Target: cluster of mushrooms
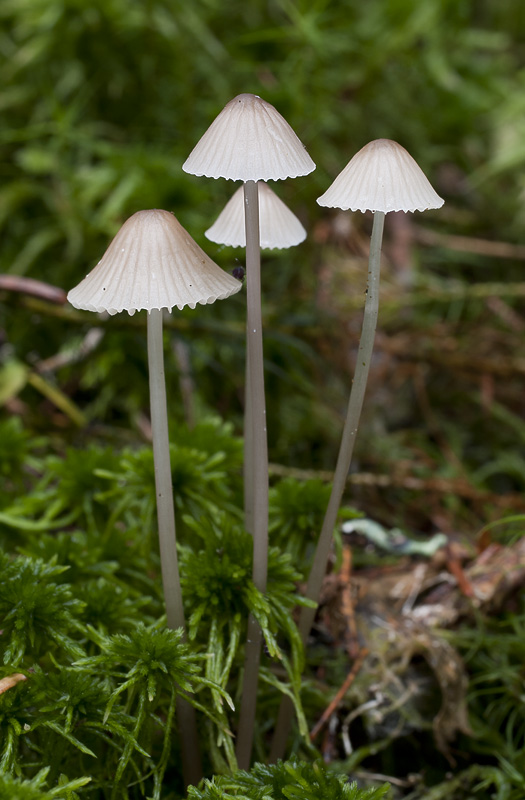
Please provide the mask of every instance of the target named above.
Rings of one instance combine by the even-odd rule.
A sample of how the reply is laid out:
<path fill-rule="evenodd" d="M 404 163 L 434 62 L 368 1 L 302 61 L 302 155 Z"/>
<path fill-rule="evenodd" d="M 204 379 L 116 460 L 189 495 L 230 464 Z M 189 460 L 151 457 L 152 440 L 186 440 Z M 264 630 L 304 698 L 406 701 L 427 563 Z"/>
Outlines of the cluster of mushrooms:
<path fill-rule="evenodd" d="M 230 101 L 210 126 L 184 163 L 183 170 L 195 175 L 243 182 L 206 235 L 213 242 L 246 248 L 247 336 L 246 365 L 244 480 L 245 527 L 253 536 L 253 580 L 259 591 L 266 591 L 268 539 L 268 462 L 264 384 L 260 268 L 260 248 L 285 248 L 301 243 L 307 234 L 300 222 L 268 186 L 267 182 L 308 175 L 316 166 L 291 128 L 274 107 L 256 95 L 241 94 Z M 185 629 L 177 556 L 162 342 L 163 310 L 210 303 L 238 292 L 243 284 L 212 262 L 171 213 L 162 210 L 140 210 L 126 221 L 95 268 L 67 297 L 75 308 L 112 314 L 146 309 L 152 431 L 162 576 L 168 627 Z M 361 340 L 330 500 L 307 585 L 306 595 L 317 603 L 328 557 L 331 539 L 348 472 L 364 397 L 377 320 L 381 246 L 385 214 L 391 211 L 411 211 L 442 207 L 442 202 L 415 161 L 402 146 L 388 139 L 378 139 L 361 148 L 317 202 L 323 206 L 373 212 L 368 281 Z M 240 768 L 249 769 L 255 714 L 255 704 L 262 634 L 255 619 L 249 619 L 241 707 L 237 732 L 237 757 Z M 197 736 L 193 708 L 181 698 L 177 711 L 184 733 L 182 740 L 187 782 L 196 783 L 200 777 L 194 751 Z M 291 717 L 291 701 L 281 703 L 272 752 L 273 760 L 283 755 Z M 304 643 L 314 618 L 315 608 L 301 608 L 299 628 Z"/>

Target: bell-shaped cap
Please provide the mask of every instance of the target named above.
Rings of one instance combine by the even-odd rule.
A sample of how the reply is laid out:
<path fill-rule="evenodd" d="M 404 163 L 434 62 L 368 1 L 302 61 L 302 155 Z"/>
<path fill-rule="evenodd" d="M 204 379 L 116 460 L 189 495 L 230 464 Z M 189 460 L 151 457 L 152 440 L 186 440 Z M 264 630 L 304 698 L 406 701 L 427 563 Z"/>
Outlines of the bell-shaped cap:
<path fill-rule="evenodd" d="M 340 208 L 344 210 L 366 210 L 387 212 L 394 211 L 421 211 L 431 208 L 440 208 L 444 202 L 437 194 L 416 162 L 402 146 L 390 139 L 379 139 L 371 142 L 362 148 L 350 161 L 323 195 L 317 199 L 319 205 Z"/>
<path fill-rule="evenodd" d="M 182 167 L 183 171 L 200 176 L 246 181 L 277 180 L 305 175 L 314 170 L 315 165 L 303 145 L 290 126 L 273 106 L 256 95 L 241 93 L 227 104 L 198 142 Z"/>
<path fill-rule="evenodd" d="M 79 285 L 68 292 L 68 300 L 76 308 L 99 312 L 106 311 L 113 314 L 126 310 L 131 315 L 136 311 L 177 307 L 181 309 L 187 305 L 192 309 L 197 304 L 208 304 L 231 295 L 240 290 L 242 284 L 226 273 L 207 256 L 171 213 L 157 209 L 138 211 L 124 223 L 98 264 Z"/>
<path fill-rule="evenodd" d="M 306 231 L 299 220 L 267 184 L 260 181 L 258 185 L 259 207 L 260 247 L 268 249 L 282 249 L 297 245 L 306 238 Z M 214 224 L 205 233 L 206 237 L 214 242 L 235 247 L 246 247 L 244 201 L 244 189 L 241 185 L 228 202 Z"/>

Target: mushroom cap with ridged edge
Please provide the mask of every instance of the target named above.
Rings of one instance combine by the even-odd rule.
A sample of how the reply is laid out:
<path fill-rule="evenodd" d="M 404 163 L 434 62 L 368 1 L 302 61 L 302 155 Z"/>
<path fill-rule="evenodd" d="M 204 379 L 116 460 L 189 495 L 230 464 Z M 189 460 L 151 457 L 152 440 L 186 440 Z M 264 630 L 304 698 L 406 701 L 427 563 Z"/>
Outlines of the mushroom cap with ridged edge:
<path fill-rule="evenodd" d="M 305 148 L 288 123 L 273 106 L 258 96 L 251 94 L 240 94 L 229 102 L 215 119 L 196 145 L 181 168 L 185 171 L 200 176 L 244 181 L 278 180 L 306 175 L 316 168 Z"/>
<path fill-rule="evenodd" d="M 136 311 L 157 309 L 189 306 L 194 309 L 197 304 L 207 304 L 231 295 L 240 290 L 242 284 L 224 271 L 210 259 L 185 230 L 172 213 L 162 210 L 155 209 L 135 212 L 121 227 L 100 261 L 81 283 L 68 293 L 68 301 L 76 308 L 98 312 L 105 311 L 112 315 L 125 310 L 131 315 Z"/>
<path fill-rule="evenodd" d="M 267 249 L 283 249 L 297 245 L 306 238 L 306 231 L 300 221 L 285 204 L 266 183 L 261 181 L 258 185 L 259 197 L 260 247 Z M 205 232 L 205 236 L 213 242 L 234 247 L 246 247 L 246 241 L 244 202 L 244 190 L 242 185 L 230 199 L 213 225 Z"/>
<path fill-rule="evenodd" d="M 377 139 L 364 146 L 350 161 L 323 195 L 316 200 L 320 206 L 337 207 L 343 210 L 378 211 L 385 212 L 396 211 L 421 211 L 442 206 L 444 202 L 437 194 L 416 162 L 404 148 L 396 142 L 388 139 Z"/>

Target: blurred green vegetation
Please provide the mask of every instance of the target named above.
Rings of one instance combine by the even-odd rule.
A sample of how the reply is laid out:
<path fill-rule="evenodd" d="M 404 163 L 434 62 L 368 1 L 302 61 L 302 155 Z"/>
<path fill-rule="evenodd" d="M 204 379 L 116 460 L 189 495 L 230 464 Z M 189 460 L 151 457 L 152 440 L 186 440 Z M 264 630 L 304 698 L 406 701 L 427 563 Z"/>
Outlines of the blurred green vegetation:
<path fill-rule="evenodd" d="M 272 251 L 263 259 L 270 456 L 274 461 L 311 468 L 333 468 L 351 375 L 351 354 L 359 324 L 366 254 L 355 255 L 354 241 L 368 232 L 367 217 L 347 214 L 350 234 L 337 238 L 338 218 L 314 202 L 356 151 L 370 139 L 389 136 L 408 148 L 447 202 L 442 211 L 414 216 L 414 223 L 436 236 L 458 235 L 519 244 L 523 225 L 525 138 L 525 11 L 515 1 L 419 0 L 280 0 L 221 3 L 217 0 L 4 0 L 0 8 L 0 273 L 36 278 L 69 290 L 94 266 L 121 223 L 138 208 L 159 207 L 173 211 L 190 233 L 223 268 L 230 270 L 245 257 L 242 251 L 210 244 L 203 235 L 233 191 L 232 184 L 185 175 L 180 165 L 221 108 L 238 92 L 255 92 L 276 106 L 296 131 L 319 167 L 311 176 L 281 183 L 276 190 L 305 223 L 310 238 L 294 251 Z M 376 470 L 385 452 L 394 461 L 401 450 L 410 460 L 426 462 L 427 474 L 466 475 L 480 487 L 512 492 L 523 484 L 523 427 L 519 421 L 518 385 L 511 369 L 506 383 L 492 374 L 495 397 L 489 412 L 480 402 L 476 380 L 459 376 L 445 359 L 436 364 L 441 344 L 448 336 L 468 361 L 484 334 L 490 285 L 512 312 L 523 310 L 522 296 L 505 285 L 521 286 L 522 259 L 457 249 L 440 239 L 410 251 L 410 285 L 392 268 L 388 301 L 381 310 L 380 324 L 389 335 L 406 334 L 409 352 L 423 340 L 427 349 L 411 361 L 421 370 L 435 425 L 431 432 L 413 386 L 397 394 L 399 356 L 394 357 L 380 396 L 371 386 L 368 438 L 358 453 L 357 467 Z M 0 290 L 0 396 L 8 413 L 22 414 L 29 431 L 52 430 L 74 443 L 89 436 L 138 436 L 148 407 L 144 315 L 106 320 L 32 300 L 23 295 Z M 171 315 L 167 377 L 173 426 L 188 416 L 188 401 L 197 419 L 212 408 L 241 430 L 244 358 L 244 299 L 240 295 L 224 303 Z M 323 268 L 334 261 L 343 269 L 357 265 L 344 287 L 350 305 L 325 305 L 318 299 Z M 519 336 L 501 316 L 492 315 L 485 350 L 510 355 Z M 80 355 L 85 335 L 100 327 L 103 340 L 86 355 Z M 180 389 L 186 358 L 193 383 L 184 405 Z M 483 516 L 466 509 L 463 519 L 475 527 Z M 47 361 L 75 352 L 78 356 L 52 368 Z M 473 296 L 472 285 L 489 287 L 485 297 Z M 449 441 L 454 458 L 443 455 L 442 439 Z M 392 419 L 372 415 L 385 405 Z M 494 428 L 494 439 L 486 440 L 487 420 Z M 83 421 L 91 426 L 79 436 Z M 411 523 L 423 526 L 417 513 Z"/>
<path fill-rule="evenodd" d="M 184 176 L 179 167 L 207 126 L 230 97 L 243 91 L 256 92 L 275 105 L 297 131 L 319 166 L 312 178 L 284 188 L 310 222 L 320 213 L 311 202 L 358 148 L 370 139 L 385 136 L 401 141 L 435 178 L 437 167 L 449 162 L 469 176 L 485 176 L 486 187 L 471 199 L 501 233 L 517 229 L 492 202 L 495 186 L 506 187 L 501 206 L 516 200 L 522 182 L 511 174 L 525 160 L 522 113 L 524 75 L 519 45 L 525 35 L 525 21 L 513 5 L 432 0 L 423 4 L 410 0 L 342 1 L 229 3 L 227 13 L 219 0 L 197 0 L 190 5 L 178 0 L 84 2 L 77 0 L 5 0 L 0 11 L 2 54 L 0 107 L 3 111 L 1 192 L 2 264 L 14 273 L 37 275 L 66 286 L 90 266 L 124 218 L 140 207 L 169 207 L 199 238 L 227 195 L 228 187 Z"/>
<path fill-rule="evenodd" d="M 368 216 L 327 212 L 314 201 L 360 147 L 378 136 L 396 139 L 411 152 L 447 203 L 442 210 L 387 222 L 380 329 L 351 483 L 353 505 L 376 520 L 423 534 L 440 530 L 461 538 L 522 507 L 525 484 L 525 431 L 523 397 L 525 166 L 525 6 L 515 0 L 280 0 L 222 3 L 210 0 L 2 0 L 0 16 L 0 275 L 36 279 L 68 290 L 93 267 L 124 220 L 138 209 L 156 207 L 172 210 L 194 238 L 227 271 L 245 259 L 242 251 L 210 244 L 203 236 L 235 188 L 230 183 L 187 176 L 180 166 L 218 112 L 236 93 L 255 92 L 277 107 L 298 134 L 318 166 L 313 174 L 275 187 L 308 229 L 308 240 L 295 250 L 265 253 L 263 271 L 268 428 L 272 474 L 272 544 L 292 553 L 294 568 L 304 568 L 322 511 L 327 486 L 307 470 L 333 469 L 350 383 L 365 287 Z M 0 542 L 9 554 L 19 552 L 18 569 L 49 569 L 39 631 L 13 644 L 11 655 L 40 648 L 45 625 L 54 623 L 61 596 L 69 603 L 58 620 L 67 636 L 51 643 L 68 670 L 75 646 L 99 647 L 84 631 L 96 627 L 98 637 L 127 636 L 141 620 L 151 624 L 161 613 L 157 555 L 153 543 L 150 453 L 136 446 L 149 438 L 145 314 L 107 319 L 0 287 Z M 244 298 L 242 293 L 222 304 L 174 313 L 166 324 L 166 365 L 179 519 L 186 536 L 184 558 L 190 558 L 187 518 L 213 509 L 231 510 L 240 504 L 241 429 L 244 392 Z M 468 699 L 477 745 L 465 737 L 465 749 L 480 759 L 449 780 L 445 764 L 433 790 L 415 788 L 412 797 L 515 800 L 523 796 L 523 608 L 457 637 L 473 679 Z M 56 697 L 59 666 L 53 662 L 51 685 L 37 675 L 26 702 L 32 723 Z M 89 698 L 77 714 L 102 718 L 105 696 L 94 711 L 87 687 L 70 679 L 69 694 Z M 226 632 L 239 639 L 237 616 L 213 633 L 227 665 Z M 286 632 L 287 603 L 273 605 L 273 628 Z M 23 686 L 3 698 L 17 721 Z M 306 686 L 305 711 L 322 710 L 325 702 Z M 186 426 L 212 411 L 228 421 Z M 295 573 L 291 566 L 278 574 L 288 593 Z M 26 795 L 38 793 L 44 778 L 35 773 Z M 391 750 L 376 765 L 393 773 Z M 267 695 L 268 720 L 275 714 L 275 699 Z M 206 647 L 206 636 L 195 628 L 197 646 Z M 164 694 L 160 708 L 169 715 L 169 696 Z M 74 740 L 78 771 L 84 758 Z M 62 727 L 67 712 L 54 710 Z"/>

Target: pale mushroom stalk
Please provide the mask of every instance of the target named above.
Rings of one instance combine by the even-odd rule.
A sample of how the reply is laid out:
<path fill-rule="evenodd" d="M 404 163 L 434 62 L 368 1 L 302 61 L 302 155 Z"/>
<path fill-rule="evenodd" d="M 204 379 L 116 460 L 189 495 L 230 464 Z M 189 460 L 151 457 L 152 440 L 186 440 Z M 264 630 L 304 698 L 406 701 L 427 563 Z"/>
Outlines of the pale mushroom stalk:
<path fill-rule="evenodd" d="M 260 248 L 278 249 L 287 248 L 298 244 L 306 238 L 306 231 L 299 220 L 268 185 L 265 181 L 257 181 L 259 244 Z M 204 234 L 213 242 L 235 247 L 246 247 L 247 240 L 246 229 L 246 218 L 245 182 L 230 199 L 214 223 Z M 252 414 L 251 403 L 249 346 L 247 347 L 245 391 L 244 430 L 244 499 L 245 527 L 249 532 L 253 533 L 253 483 L 252 466 L 253 462 L 252 447 Z M 246 337 L 248 343 L 251 337 L 247 326 Z M 249 291 L 253 288 L 253 284 L 249 282 Z M 250 244 L 250 252 L 256 252 Z"/>
<path fill-rule="evenodd" d="M 365 394 L 377 323 L 378 313 L 381 250 L 385 213 L 377 211 L 374 215 L 369 257 L 368 277 L 363 322 L 354 375 L 330 497 L 314 556 L 305 593 L 306 597 L 318 603 L 327 563 L 333 534 L 350 466 Z M 283 757 L 290 729 L 293 712 L 293 706 L 289 698 L 283 698 L 279 711 L 270 754 L 271 763 Z M 301 607 L 298 626 L 303 645 L 305 645 L 316 613 L 316 608 Z"/>
<path fill-rule="evenodd" d="M 306 238 L 306 231 L 300 221 L 265 182 L 257 181 L 259 248 L 280 249 L 297 245 Z M 235 192 L 219 215 L 216 221 L 205 233 L 206 237 L 217 243 L 235 247 L 246 247 L 247 242 L 246 227 L 246 212 L 245 190 L 246 182 Z M 249 345 L 246 360 L 244 427 L 244 499 L 245 527 L 249 532 L 253 532 L 253 484 L 252 465 L 253 461 L 252 448 L 252 414 L 251 403 Z M 247 326 L 246 336 L 248 343 L 251 337 Z M 249 291 L 253 288 L 253 284 L 249 282 Z M 249 250 L 255 252 L 251 245 Z"/>
<path fill-rule="evenodd" d="M 260 290 L 259 272 L 260 248 L 286 248 L 299 244 L 306 236 L 306 231 L 300 222 L 264 181 L 257 181 L 257 197 L 258 213 L 255 212 L 253 181 L 247 181 L 237 190 L 227 204 L 212 227 L 204 233 L 212 241 L 233 246 L 246 246 L 248 309 L 244 428 L 244 504 L 246 529 L 253 534 L 255 529 L 254 503 L 256 494 L 255 487 L 268 489 L 261 461 L 255 454 L 255 442 L 257 435 L 253 426 L 254 415 L 252 405 L 253 397 L 264 398 L 264 393 L 253 387 L 254 372 L 252 368 L 254 348 L 254 329 L 262 330 L 261 325 L 254 325 L 252 319 L 259 314 L 260 298 L 255 298 L 255 292 Z M 237 755 L 240 766 L 249 768 L 256 705 L 257 676 L 261 650 L 261 631 L 254 617 L 248 619 L 248 631 L 245 655 L 245 682 L 242 693 L 243 699 L 237 742 Z M 261 573 L 266 564 L 266 546 L 262 537 L 254 538 L 254 580 L 257 586 L 266 585 L 266 576 Z M 258 347 L 261 361 L 258 376 L 263 382 L 262 361 L 262 339 Z M 265 414 L 259 409 L 256 413 L 264 422 Z M 256 472 L 258 465 L 261 469 L 260 476 Z M 259 512 L 256 520 L 262 519 Z"/>
<path fill-rule="evenodd" d="M 363 322 L 355 369 L 330 498 L 319 539 L 314 556 L 305 594 L 311 600 L 318 601 L 328 559 L 332 537 L 350 466 L 366 389 L 370 364 L 372 357 L 378 314 L 381 250 L 385 213 L 377 210 L 374 215 L 369 257 L 368 277 Z M 305 643 L 315 615 L 315 608 L 302 607 L 298 627 L 304 644 Z"/>
<path fill-rule="evenodd" d="M 157 209 L 138 211 L 124 223 L 96 267 L 67 296 L 73 307 L 99 312 L 105 311 L 114 314 L 126 310 L 130 315 L 142 309 L 148 310 L 148 357 L 153 447 L 161 565 L 168 627 L 184 629 L 184 615 L 178 569 L 172 482 L 170 461 L 162 333 L 162 310 L 210 303 L 239 291 L 241 283 L 223 272 L 197 245 L 171 213 Z M 195 710 L 182 694 L 177 696 L 177 710 L 182 747 L 183 773 L 187 783 L 197 784 L 202 776 Z"/>
<path fill-rule="evenodd" d="M 268 552 L 268 458 L 264 380 L 260 264 L 260 247 L 258 185 L 256 181 L 246 181 L 244 185 L 246 241 L 247 332 L 247 425 L 245 432 L 248 442 L 245 452 L 250 458 L 245 473 L 249 483 L 244 497 L 251 506 L 245 510 L 247 524 L 252 524 L 253 546 L 253 582 L 262 593 L 266 592 Z M 262 633 L 256 620 L 249 616 L 242 693 L 236 753 L 240 769 L 249 769 L 253 740 Z"/>
<path fill-rule="evenodd" d="M 244 192 L 248 310 L 247 317 L 247 364 L 249 373 L 247 388 L 252 400 L 247 402 L 248 430 L 254 433 L 246 451 L 254 467 L 246 466 L 245 473 L 253 484 L 246 490 L 245 499 L 247 504 L 246 523 L 251 526 L 254 539 L 254 584 L 262 591 L 266 591 L 267 552 L 268 522 L 268 477 L 263 365 L 262 330 L 260 298 L 260 242 L 257 181 L 279 180 L 308 174 L 316 167 L 303 145 L 285 120 L 274 107 L 256 95 L 242 94 L 230 100 L 198 142 L 183 165 L 184 170 L 193 174 L 244 182 Z M 238 756 L 241 767 L 248 768 L 251 754 L 261 635 L 250 617 L 248 624 L 244 685 L 238 736 Z"/>
<path fill-rule="evenodd" d="M 185 621 L 179 575 L 177 550 L 172 480 L 170 458 L 166 392 L 164 370 L 162 309 L 153 309 L 147 313 L 147 334 L 151 420 L 159 538 L 162 578 L 168 626 L 173 629 L 185 628 Z"/>
<path fill-rule="evenodd" d="M 253 534 L 254 507 L 253 488 L 253 437 L 252 420 L 251 397 L 251 389 L 249 379 L 250 372 L 248 347 L 246 353 L 245 376 L 244 407 L 243 457 L 243 480 L 244 522 L 246 530 Z M 248 333 L 248 328 L 246 325 L 246 342 L 249 338 Z"/>
<path fill-rule="evenodd" d="M 263 351 L 259 221 L 258 198 L 258 184 L 254 181 L 247 181 L 244 185 L 245 203 L 246 249 L 247 323 L 247 355 L 250 435 L 252 440 L 251 449 L 251 474 L 253 505 L 253 527 L 254 547 L 253 580 L 256 586 L 261 592 L 266 592 L 267 571 L 268 529 L 268 458 Z"/>
<path fill-rule="evenodd" d="M 153 309 L 147 313 L 147 337 L 151 418 L 158 526 L 162 578 L 168 627 L 172 629 L 186 628 L 179 575 L 170 455 L 163 347 L 163 313 L 161 309 Z M 181 739 L 183 770 L 185 785 L 195 785 L 203 778 L 195 710 L 192 705 L 177 694 L 176 703 L 177 713 L 183 734 Z"/>
<path fill-rule="evenodd" d="M 331 540 L 349 469 L 365 392 L 377 321 L 381 245 L 385 214 L 390 211 L 414 211 L 441 207 L 444 201 L 436 193 L 415 161 L 401 145 L 388 139 L 380 139 L 369 143 L 354 156 L 328 189 L 317 201 L 320 205 L 339 208 L 374 212 L 374 219 L 369 260 L 368 285 L 363 324 L 355 372 L 331 495 L 307 585 L 306 597 L 318 602 L 329 553 Z M 277 760 L 284 753 L 292 716 L 292 705 L 285 699 L 280 706 L 271 753 L 271 760 Z M 298 627 L 301 638 L 305 644 L 315 615 L 315 609 L 302 608 Z"/>

